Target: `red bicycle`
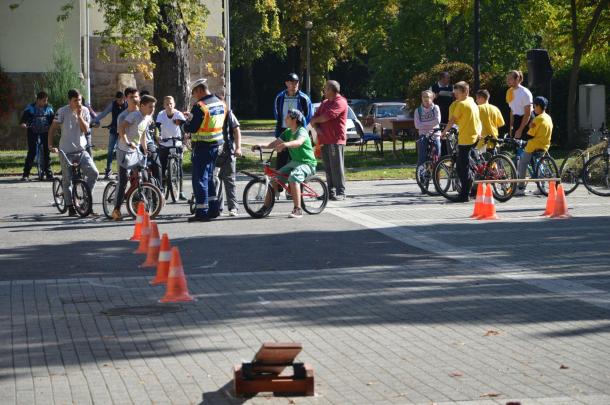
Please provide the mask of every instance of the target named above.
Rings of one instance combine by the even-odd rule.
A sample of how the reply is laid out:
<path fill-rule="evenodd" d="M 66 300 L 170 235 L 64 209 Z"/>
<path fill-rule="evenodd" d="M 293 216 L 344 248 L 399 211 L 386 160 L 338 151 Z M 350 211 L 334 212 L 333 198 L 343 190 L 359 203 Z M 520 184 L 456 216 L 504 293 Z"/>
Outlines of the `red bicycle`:
<path fill-rule="evenodd" d="M 270 164 L 274 151 L 272 151 L 267 161 L 263 162 L 263 152 L 259 148 L 260 159 L 263 164 L 264 171 L 263 175 L 254 174 L 244 171 L 241 172 L 252 178 L 245 187 L 243 195 L 243 204 L 245 209 L 249 215 L 255 218 L 262 218 L 268 216 L 271 212 L 275 203 L 278 187 L 284 189 L 289 197 L 290 189 L 288 185 L 288 176 L 272 168 Z M 321 213 L 325 208 L 328 202 L 328 190 L 325 182 L 319 177 L 314 175 L 307 178 L 301 185 L 301 201 L 302 209 L 309 214 L 313 215 Z"/>

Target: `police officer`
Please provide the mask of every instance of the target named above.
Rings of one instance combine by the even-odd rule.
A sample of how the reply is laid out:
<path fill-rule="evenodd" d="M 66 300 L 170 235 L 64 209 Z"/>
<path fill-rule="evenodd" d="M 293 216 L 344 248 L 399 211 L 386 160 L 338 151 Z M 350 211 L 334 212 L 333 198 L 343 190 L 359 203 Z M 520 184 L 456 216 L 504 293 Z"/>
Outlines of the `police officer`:
<path fill-rule="evenodd" d="M 219 215 L 219 203 L 214 182 L 214 172 L 219 146 L 223 144 L 223 128 L 227 115 L 227 108 L 224 102 L 210 92 L 206 79 L 198 79 L 191 87 L 191 94 L 197 101 L 193 106 L 190 112 L 185 114 L 188 121 L 184 125 L 185 132 L 191 133 L 193 171 L 192 176 L 192 184 L 195 196 L 195 215 L 189 218 L 187 222 L 207 222 Z"/>

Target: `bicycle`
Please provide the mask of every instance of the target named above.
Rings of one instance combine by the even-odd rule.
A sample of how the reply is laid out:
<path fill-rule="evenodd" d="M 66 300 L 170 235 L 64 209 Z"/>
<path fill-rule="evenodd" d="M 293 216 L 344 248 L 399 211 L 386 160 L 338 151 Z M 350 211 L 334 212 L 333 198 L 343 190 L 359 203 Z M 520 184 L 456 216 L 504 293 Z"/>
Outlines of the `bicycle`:
<path fill-rule="evenodd" d="M 427 142 L 427 153 L 425 162 L 416 167 L 416 181 L 422 192 L 423 193 L 433 196 L 439 194 L 430 190 L 429 185 L 432 180 L 435 168 L 439 160 L 438 154 L 441 152 L 437 150 L 437 145 L 434 139 L 436 136 L 440 135 L 440 130 L 434 130 L 424 135 L 425 138 L 420 139 L 421 142 Z M 454 130 L 451 130 L 452 135 Z"/>
<path fill-rule="evenodd" d="M 254 174 L 242 170 L 242 173 L 252 178 L 247 184 L 243 193 L 243 204 L 245 209 L 252 218 L 262 218 L 268 216 L 271 212 L 275 203 L 276 197 L 275 185 L 282 188 L 290 196 L 290 189 L 287 182 L 289 176 L 281 173 L 271 167 L 271 160 L 275 151 L 272 151 L 267 161 L 263 161 L 263 152 L 259 147 L 260 161 L 262 162 L 264 171 L 262 175 Z M 303 210 L 311 215 L 320 214 L 325 208 L 329 199 L 328 189 L 325 182 L 319 176 L 313 175 L 305 179 L 301 186 L 301 205 Z"/>
<path fill-rule="evenodd" d="M 488 154 L 483 154 L 472 148 L 469 154 L 469 158 L 468 169 L 473 180 L 517 180 L 517 171 L 515 166 L 508 156 L 502 153 L 498 153 L 495 146 L 493 152 Z M 456 164 L 457 158 L 457 149 L 451 155 L 447 155 L 440 158 L 435 168 L 433 178 L 434 184 L 437 192 L 450 201 L 456 202 L 459 198 L 461 190 L 461 184 L 457 172 Z M 516 190 L 516 182 L 508 182 L 506 183 L 492 183 L 492 191 L 495 199 L 501 202 L 505 202 L 511 199 Z M 502 143 L 502 141 L 493 137 L 487 136 L 483 142 L 494 142 L 495 145 Z"/>
<path fill-rule="evenodd" d="M 608 130 L 604 130 L 600 139 L 605 144 L 602 152 L 591 157 L 586 163 L 583 168 L 581 178 L 585 187 L 592 193 L 596 195 L 605 197 L 610 196 L 610 146 Z"/>
<path fill-rule="evenodd" d="M 124 200 L 126 203 L 128 213 L 132 218 L 136 218 L 137 214 L 137 208 L 140 202 L 145 203 L 145 208 L 151 218 L 155 218 L 161 211 L 163 204 L 163 197 L 154 177 L 152 177 L 151 171 L 146 158 L 143 163 L 138 167 L 131 170 L 129 176 L 129 186 L 125 193 Z M 118 187 L 118 181 L 112 180 L 107 183 L 104 189 L 102 203 L 104 213 L 107 218 L 111 219 L 116 202 Z M 153 181 L 145 181 L 142 169 L 146 170 L 146 178 Z"/>
<path fill-rule="evenodd" d="M 181 140 L 177 138 L 171 138 L 172 146 L 168 147 L 169 153 L 167 158 L 166 171 L 164 174 L 164 179 L 166 187 L 165 190 L 165 199 L 167 200 L 171 195 L 172 202 L 176 202 L 179 198 L 180 186 L 182 179 L 181 171 L 182 159 L 181 151 L 182 145 Z M 176 144 L 180 142 L 180 146 Z"/>
<path fill-rule="evenodd" d="M 71 181 L 72 185 L 72 205 L 80 217 L 85 217 L 92 213 L 93 206 L 93 202 L 91 190 L 88 185 L 83 179 L 80 167 L 83 154 L 78 157 L 78 161 L 74 159 L 70 160 L 64 152 L 59 150 L 67 162 L 70 162 L 72 177 Z M 61 214 L 65 213 L 68 209 L 64 198 L 64 192 L 61 178 L 54 177 L 52 185 L 52 190 L 55 206 Z"/>
<path fill-rule="evenodd" d="M 531 161 L 527 168 L 530 178 L 540 179 L 549 178 L 555 178 L 559 177 L 559 171 L 556 162 L 551 156 L 548 151 L 534 151 Z M 527 144 L 528 140 L 510 138 L 506 134 L 503 141 L 507 145 L 511 145 L 515 147 L 514 166 L 518 167 L 520 159 L 524 152 L 524 149 Z M 541 194 L 548 197 L 548 182 L 545 181 L 536 182 L 537 187 Z"/>

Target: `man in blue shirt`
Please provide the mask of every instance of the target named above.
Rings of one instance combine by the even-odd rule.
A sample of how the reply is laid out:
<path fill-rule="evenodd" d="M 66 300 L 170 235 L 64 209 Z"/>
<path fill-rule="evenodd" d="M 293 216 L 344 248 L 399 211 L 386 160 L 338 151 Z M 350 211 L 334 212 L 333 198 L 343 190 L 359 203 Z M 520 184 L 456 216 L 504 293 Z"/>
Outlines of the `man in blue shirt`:
<path fill-rule="evenodd" d="M 43 155 L 38 158 L 43 160 L 41 166 L 47 180 L 53 180 L 53 175 L 50 166 L 50 152 L 48 146 L 48 131 L 54 119 L 54 112 L 52 107 L 48 103 L 48 96 L 46 92 L 42 91 L 37 94 L 36 102 L 28 105 L 23 112 L 20 123 L 23 128 L 27 128 L 27 138 L 28 150 L 23 170 L 22 181 L 29 181 L 29 176 L 36 153 L 36 148 L 39 136 L 43 147 Z M 42 180 L 42 173 L 37 174 Z"/>

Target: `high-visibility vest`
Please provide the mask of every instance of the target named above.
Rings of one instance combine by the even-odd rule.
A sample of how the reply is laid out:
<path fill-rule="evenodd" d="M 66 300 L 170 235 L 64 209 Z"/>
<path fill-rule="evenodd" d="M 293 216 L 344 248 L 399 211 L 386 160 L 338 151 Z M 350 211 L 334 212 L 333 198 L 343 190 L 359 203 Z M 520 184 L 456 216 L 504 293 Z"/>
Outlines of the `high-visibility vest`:
<path fill-rule="evenodd" d="M 214 97 L 209 99 L 209 103 L 202 101 L 197 102 L 203 113 L 204 117 L 198 131 L 192 134 L 192 141 L 197 142 L 218 142 L 223 139 L 223 135 L 222 131 L 225 118 L 227 114 L 227 108 L 224 102 Z"/>

